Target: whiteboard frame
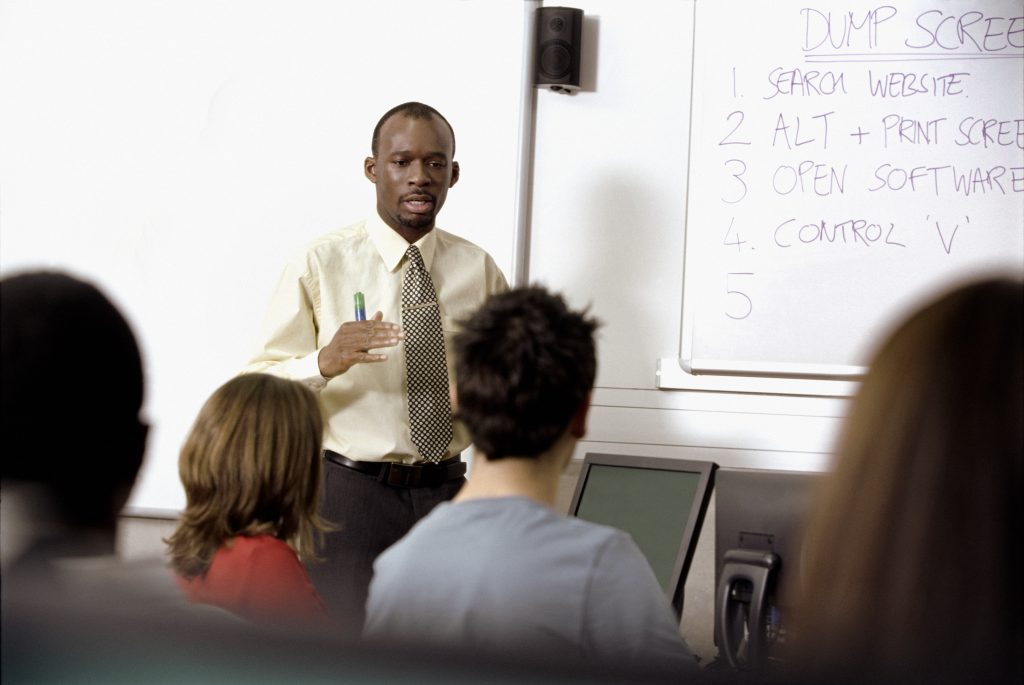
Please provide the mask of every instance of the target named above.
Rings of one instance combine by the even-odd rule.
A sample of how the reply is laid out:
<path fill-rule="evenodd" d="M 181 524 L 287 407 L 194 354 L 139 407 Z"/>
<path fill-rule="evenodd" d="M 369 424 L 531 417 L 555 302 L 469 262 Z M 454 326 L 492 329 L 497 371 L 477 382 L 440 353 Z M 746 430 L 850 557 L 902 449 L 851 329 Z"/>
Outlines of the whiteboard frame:
<path fill-rule="evenodd" d="M 684 367 L 684 359 L 668 357 L 657 360 L 656 387 L 663 390 L 681 390 L 761 394 L 766 395 L 793 395 L 827 397 L 853 397 L 858 391 L 861 383 L 853 378 L 843 379 L 814 378 L 809 376 L 799 377 L 781 375 L 777 369 L 772 369 L 760 375 L 753 375 L 749 368 L 745 368 L 742 373 L 730 373 L 720 370 L 703 373 Z M 730 364 L 742 364 L 742 362 L 730 362 Z"/>
<path fill-rule="evenodd" d="M 694 293 L 696 276 L 688 266 L 687 255 L 691 247 L 691 205 L 692 175 L 689 168 L 693 158 L 694 117 L 696 72 L 698 68 L 697 49 L 697 13 L 699 0 L 692 3 L 693 16 L 690 64 L 691 70 L 684 225 L 682 311 L 679 358 L 666 357 L 657 360 L 656 388 L 666 389 L 837 397 L 849 397 L 856 394 L 868 369 L 864 366 L 768 362 L 698 358 L 692 353 L 696 330 Z"/>

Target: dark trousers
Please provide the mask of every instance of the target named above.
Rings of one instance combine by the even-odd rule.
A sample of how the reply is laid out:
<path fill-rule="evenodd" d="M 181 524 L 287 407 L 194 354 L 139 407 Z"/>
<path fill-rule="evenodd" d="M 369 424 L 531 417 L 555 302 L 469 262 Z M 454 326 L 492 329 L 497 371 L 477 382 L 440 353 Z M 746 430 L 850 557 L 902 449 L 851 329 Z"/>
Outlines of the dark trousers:
<path fill-rule="evenodd" d="M 324 459 L 324 489 L 320 506 L 320 515 L 336 526 L 336 530 L 326 533 L 316 552 L 323 561 L 306 563 L 307 571 L 329 611 L 348 636 L 355 637 L 361 632 L 365 616 L 365 605 L 372 574 L 372 563 L 378 555 L 406 534 L 414 523 L 426 515 L 438 504 L 454 497 L 465 482 L 465 478 L 458 478 L 434 487 L 396 487 L 379 482 L 376 477 L 349 468 Z M 410 569 L 410 578 L 415 578 L 415 569 Z"/>

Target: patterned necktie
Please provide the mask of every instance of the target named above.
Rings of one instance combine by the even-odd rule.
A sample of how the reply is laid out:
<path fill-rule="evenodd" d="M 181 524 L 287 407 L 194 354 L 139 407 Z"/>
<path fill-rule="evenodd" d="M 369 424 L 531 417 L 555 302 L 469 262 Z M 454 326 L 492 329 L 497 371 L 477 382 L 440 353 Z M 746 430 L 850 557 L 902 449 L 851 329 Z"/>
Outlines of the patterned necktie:
<path fill-rule="evenodd" d="M 436 463 L 443 459 L 453 434 L 445 349 L 438 304 L 431 277 L 425 267 L 417 246 L 410 246 L 405 254 L 409 262 L 402 289 L 402 320 L 405 337 L 409 416 L 412 440 L 425 460 Z"/>

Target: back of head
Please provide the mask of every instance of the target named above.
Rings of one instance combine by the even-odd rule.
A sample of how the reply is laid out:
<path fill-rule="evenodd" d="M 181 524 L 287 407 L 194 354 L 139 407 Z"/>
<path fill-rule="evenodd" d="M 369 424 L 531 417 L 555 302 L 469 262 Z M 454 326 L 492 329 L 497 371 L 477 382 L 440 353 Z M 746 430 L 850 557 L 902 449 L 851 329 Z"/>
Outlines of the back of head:
<path fill-rule="evenodd" d="M 896 329 L 878 349 L 849 414 L 837 450 L 834 471 L 826 480 L 809 522 L 798 616 L 799 658 L 837 674 L 939 682 L 1020 674 L 1024 652 L 1018 572 L 1014 568 L 1015 551 L 1024 537 L 1020 492 L 1024 469 L 1024 284 L 1015 280 L 992 279 L 961 286 L 925 306 Z"/>
<path fill-rule="evenodd" d="M 92 526 L 112 526 L 129 493 L 143 459 L 146 430 L 138 419 L 143 397 L 143 375 L 139 350 L 128 324 L 113 304 L 95 286 L 61 273 L 35 272 L 6 277 L 0 283 L 0 336 L 2 340 L 2 418 L 4 445 L 3 480 L 35 484 L 51 492 L 63 518 L 70 523 Z"/>
<path fill-rule="evenodd" d="M 593 336 L 597 323 L 582 313 L 571 311 L 562 298 L 539 287 L 526 287 L 493 296 L 465 322 L 455 339 L 458 407 L 457 415 L 465 424 L 476 447 L 491 460 L 511 456 L 534 457 L 544 452 L 563 434 L 572 418 L 592 389 L 596 371 L 596 354 Z"/>
<path fill-rule="evenodd" d="M 220 386 L 204 404 L 181 451 L 178 468 L 188 501 L 177 530 L 168 541 L 173 565 L 182 576 L 191 577 L 205 573 L 217 549 L 229 539 L 239 535 L 269 534 L 293 542 L 300 553 L 311 553 L 313 530 L 323 527 L 316 511 L 320 486 L 323 421 L 315 394 L 299 382 L 264 374 L 239 375 Z"/>

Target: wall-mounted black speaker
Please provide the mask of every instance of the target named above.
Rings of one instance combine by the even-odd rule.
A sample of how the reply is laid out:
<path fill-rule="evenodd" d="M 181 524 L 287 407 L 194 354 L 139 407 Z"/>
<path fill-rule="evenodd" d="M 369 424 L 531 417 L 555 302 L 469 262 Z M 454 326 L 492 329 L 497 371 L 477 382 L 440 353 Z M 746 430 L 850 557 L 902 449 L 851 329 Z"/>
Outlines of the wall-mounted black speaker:
<path fill-rule="evenodd" d="M 560 92 L 572 93 L 580 89 L 580 77 L 581 41 L 584 12 L 580 9 L 565 7 L 541 7 L 536 10 L 536 50 L 535 85 Z"/>

